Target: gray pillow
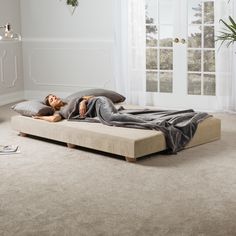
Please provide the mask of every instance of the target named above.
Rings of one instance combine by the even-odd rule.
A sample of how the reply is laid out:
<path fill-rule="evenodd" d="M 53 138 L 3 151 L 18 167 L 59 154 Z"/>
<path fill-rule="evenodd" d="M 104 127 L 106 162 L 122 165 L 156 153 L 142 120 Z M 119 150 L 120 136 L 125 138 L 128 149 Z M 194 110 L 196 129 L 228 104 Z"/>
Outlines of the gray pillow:
<path fill-rule="evenodd" d="M 79 91 L 77 92 L 72 94 L 65 98 L 65 101 L 70 101 L 71 99 L 78 98 L 84 96 L 91 96 L 89 95 L 96 96 L 103 96 L 109 98 L 113 103 L 117 103 L 125 101 L 126 98 L 122 95 L 116 92 L 111 90 L 101 89 L 88 89 L 86 90 Z"/>
<path fill-rule="evenodd" d="M 39 101 L 31 100 L 33 101 L 27 101 L 21 102 L 16 104 L 11 107 L 13 110 L 19 113 L 24 116 L 29 116 L 29 117 L 37 115 L 42 116 L 53 115 L 54 111 L 54 110 L 52 107 L 48 106 Z"/>

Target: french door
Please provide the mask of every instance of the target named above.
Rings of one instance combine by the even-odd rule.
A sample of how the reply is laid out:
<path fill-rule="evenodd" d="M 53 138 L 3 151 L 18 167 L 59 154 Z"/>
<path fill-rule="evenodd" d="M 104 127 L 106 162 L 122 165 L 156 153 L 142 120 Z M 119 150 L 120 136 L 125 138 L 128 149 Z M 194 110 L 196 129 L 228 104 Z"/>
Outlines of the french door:
<path fill-rule="evenodd" d="M 153 104 L 165 108 L 194 108 L 198 110 L 208 110 L 217 109 L 216 92 L 215 61 L 214 2 L 213 0 L 146 0 L 146 85 L 147 103 Z"/>

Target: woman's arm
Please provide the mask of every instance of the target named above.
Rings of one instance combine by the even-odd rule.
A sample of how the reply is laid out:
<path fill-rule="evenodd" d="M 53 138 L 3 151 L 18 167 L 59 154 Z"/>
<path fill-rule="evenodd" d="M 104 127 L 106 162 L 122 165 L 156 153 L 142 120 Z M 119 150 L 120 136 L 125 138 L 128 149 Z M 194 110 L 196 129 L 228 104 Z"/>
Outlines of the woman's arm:
<path fill-rule="evenodd" d="M 80 102 L 79 109 L 80 117 L 85 117 L 85 113 L 87 112 L 87 104 L 89 100 L 90 99 L 94 97 L 92 96 L 83 96 L 82 99 L 84 99 Z"/>
<path fill-rule="evenodd" d="M 51 122 L 57 122 L 61 120 L 62 120 L 62 118 L 60 114 L 55 114 L 51 116 L 33 116 L 33 118 L 38 119 L 39 119 Z"/>
<path fill-rule="evenodd" d="M 85 114 L 87 110 L 87 101 L 86 100 L 82 100 L 79 105 L 79 111 L 80 117 L 85 117 Z"/>
<path fill-rule="evenodd" d="M 95 96 L 83 96 L 82 99 L 87 101 Z"/>

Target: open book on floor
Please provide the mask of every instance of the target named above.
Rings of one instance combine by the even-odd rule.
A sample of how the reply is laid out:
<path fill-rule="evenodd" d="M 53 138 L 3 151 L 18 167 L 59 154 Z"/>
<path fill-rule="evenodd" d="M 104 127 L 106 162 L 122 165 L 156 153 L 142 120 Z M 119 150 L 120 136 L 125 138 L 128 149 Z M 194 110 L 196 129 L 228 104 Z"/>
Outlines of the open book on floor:
<path fill-rule="evenodd" d="M 19 153 L 18 146 L 16 145 L 0 145 L 0 155 L 7 155 L 12 154 Z"/>

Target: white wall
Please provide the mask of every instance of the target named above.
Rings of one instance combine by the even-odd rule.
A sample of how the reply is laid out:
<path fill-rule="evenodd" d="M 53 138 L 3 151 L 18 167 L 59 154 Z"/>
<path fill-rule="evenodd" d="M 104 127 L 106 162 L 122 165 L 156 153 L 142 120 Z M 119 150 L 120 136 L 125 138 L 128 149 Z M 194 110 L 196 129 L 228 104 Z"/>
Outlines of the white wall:
<path fill-rule="evenodd" d="M 78 90 L 97 87 L 114 88 L 113 73 L 113 51 L 114 37 L 112 19 L 112 0 L 79 0 L 79 6 L 73 15 L 71 15 L 66 4 L 66 0 L 21 0 L 21 15 L 23 43 L 24 76 L 25 86 L 25 95 L 27 99 L 43 96 L 50 92 L 54 92 L 61 96 L 66 95 Z"/>
<path fill-rule="evenodd" d="M 22 60 L 21 43 L 17 42 L 6 42 L 0 41 L 0 105 L 19 100 L 23 98 L 23 79 Z M 9 22 L 12 26 L 12 27 L 15 32 L 20 33 L 21 31 L 20 6 L 20 0 L 0 0 L 0 26 L 4 25 Z M 0 29 L 2 34 L 5 30 Z"/>
<path fill-rule="evenodd" d="M 233 68 L 233 75 L 232 88 L 233 100 L 232 104 L 234 108 L 234 111 L 236 111 L 236 93 L 235 95 L 236 87 L 236 65 L 235 67 L 236 63 L 236 43 L 234 43 L 234 49 L 233 64 L 234 65 Z M 234 0 L 233 4 L 234 8 L 233 15 L 234 13 L 233 17 L 236 22 L 236 3 Z"/>

